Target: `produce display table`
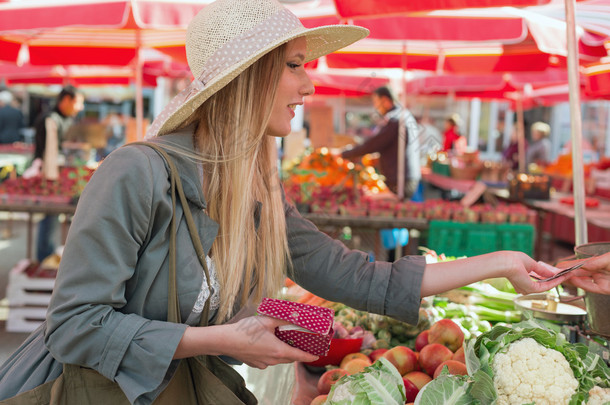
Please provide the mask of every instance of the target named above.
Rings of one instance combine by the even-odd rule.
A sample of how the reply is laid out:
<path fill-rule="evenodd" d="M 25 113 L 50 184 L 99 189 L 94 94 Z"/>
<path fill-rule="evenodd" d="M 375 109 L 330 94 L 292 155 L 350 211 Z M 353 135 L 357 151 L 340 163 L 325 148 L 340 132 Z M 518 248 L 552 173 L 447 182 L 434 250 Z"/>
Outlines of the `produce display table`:
<path fill-rule="evenodd" d="M 428 229 L 428 220 L 423 218 L 376 217 L 366 216 L 359 217 L 355 216 L 351 216 L 324 214 L 319 214 L 307 213 L 301 215 L 313 223 L 319 228 L 330 227 L 341 229 L 345 227 L 351 227 L 353 233 L 375 231 L 374 252 L 376 258 L 382 258 L 382 245 L 381 241 L 380 230 L 384 229 L 401 228 L 420 230 L 424 230 Z M 416 246 L 418 242 L 417 238 L 413 237 L 408 243 Z"/>
<path fill-rule="evenodd" d="M 474 180 L 459 180 L 446 176 L 431 172 L 431 171 L 422 169 L 422 180 L 439 188 L 446 190 L 455 190 L 465 194 L 467 192 L 475 185 L 476 181 Z"/>
<path fill-rule="evenodd" d="M 553 239 L 575 244 L 574 223 L 575 211 L 573 205 L 567 204 L 560 202 L 562 198 L 571 196 L 571 194 L 555 192 L 551 194 L 550 200 L 527 200 L 522 202 L 538 212 L 538 232 L 536 244 L 536 251 L 539 252 L 542 244 L 542 229 L 550 234 Z M 588 207 L 584 210 L 588 226 L 588 242 L 595 242 L 606 241 L 610 240 L 610 203 L 600 199 L 599 206 L 595 207 Z"/>
<path fill-rule="evenodd" d="M 50 201 L 42 197 L 31 196 L 29 199 L 21 198 L 18 200 L 9 200 L 0 198 L 0 211 L 12 213 L 27 213 L 28 215 L 26 258 L 33 259 L 33 229 L 34 225 L 33 218 L 33 214 L 39 213 L 47 215 L 58 215 L 60 214 L 73 215 L 76 209 L 76 205 L 69 202 L 61 202 L 60 200 Z M 64 240 L 67 233 L 68 222 L 66 220 L 62 225 L 62 233 Z"/>

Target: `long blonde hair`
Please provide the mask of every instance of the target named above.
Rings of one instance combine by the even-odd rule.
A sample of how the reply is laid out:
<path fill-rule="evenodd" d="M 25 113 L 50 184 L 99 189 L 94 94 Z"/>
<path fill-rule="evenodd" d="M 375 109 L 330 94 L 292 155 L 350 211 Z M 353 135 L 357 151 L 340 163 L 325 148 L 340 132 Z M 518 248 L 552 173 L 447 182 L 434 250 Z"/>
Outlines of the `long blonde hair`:
<path fill-rule="evenodd" d="M 277 155 L 274 137 L 265 134 L 285 60 L 285 46 L 281 46 L 263 57 L 200 106 L 185 124 L 196 123 L 194 139 L 204 170 L 204 193 L 207 203 L 208 215 L 219 223 L 219 233 L 211 249 L 211 257 L 214 262 L 220 286 L 220 306 L 217 318 L 220 322 L 227 319 L 233 314 L 235 305 L 245 304 L 252 293 L 254 302 L 258 302 L 263 296 L 275 296 L 283 283 L 286 270 L 290 263 L 283 206 L 277 168 Z M 255 229 L 254 215 L 258 200 L 261 204 L 258 230 Z"/>

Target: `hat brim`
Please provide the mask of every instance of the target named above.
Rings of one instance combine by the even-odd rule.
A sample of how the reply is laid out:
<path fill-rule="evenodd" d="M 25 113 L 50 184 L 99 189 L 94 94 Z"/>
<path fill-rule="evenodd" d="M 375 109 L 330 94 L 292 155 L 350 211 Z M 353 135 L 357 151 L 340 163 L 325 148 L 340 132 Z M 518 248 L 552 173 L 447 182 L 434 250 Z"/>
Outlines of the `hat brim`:
<path fill-rule="evenodd" d="M 171 115 L 159 128 L 158 135 L 162 135 L 170 133 L 176 129 L 192 115 L 194 111 L 212 95 L 217 92 L 260 58 L 274 49 L 294 39 L 302 37 L 307 38 L 307 52 L 305 62 L 311 61 L 345 47 L 367 36 L 369 32 L 367 28 L 345 25 L 330 25 L 311 28 L 299 28 L 288 35 L 270 43 L 249 57 L 229 67 L 208 82 L 203 89 L 192 96 Z"/>

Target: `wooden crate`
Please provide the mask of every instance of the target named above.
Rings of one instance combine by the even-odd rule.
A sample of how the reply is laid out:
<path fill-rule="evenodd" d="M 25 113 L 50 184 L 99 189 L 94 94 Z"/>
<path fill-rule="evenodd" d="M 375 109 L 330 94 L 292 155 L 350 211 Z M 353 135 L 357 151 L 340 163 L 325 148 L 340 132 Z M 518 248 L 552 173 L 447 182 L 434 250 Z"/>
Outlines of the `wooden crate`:
<path fill-rule="evenodd" d="M 18 262 L 16 266 L 9 272 L 9 276 L 6 295 L 8 300 L 9 308 L 6 326 L 6 330 L 10 332 L 30 332 L 37 328 L 45 319 L 46 313 L 50 300 L 55 281 L 56 270 L 40 268 L 37 264 L 27 259 Z"/>

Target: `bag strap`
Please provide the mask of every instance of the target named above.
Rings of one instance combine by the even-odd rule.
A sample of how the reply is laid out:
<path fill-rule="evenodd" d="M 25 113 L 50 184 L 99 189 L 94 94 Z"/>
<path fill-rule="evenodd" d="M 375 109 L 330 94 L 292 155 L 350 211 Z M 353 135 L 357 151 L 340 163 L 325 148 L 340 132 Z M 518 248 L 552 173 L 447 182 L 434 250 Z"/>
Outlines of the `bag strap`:
<path fill-rule="evenodd" d="M 176 271 L 176 191 L 178 194 L 185 217 L 187 225 L 195 251 L 204 271 L 206 278 L 210 295 L 206 301 L 201 317 L 200 326 L 207 326 L 209 315 L 209 308 L 212 291 L 209 270 L 207 266 L 205 253 L 187 200 L 184 193 L 181 180 L 177 169 L 172 159 L 163 148 L 156 144 L 145 142 L 133 142 L 128 145 L 144 145 L 152 148 L 163 157 L 170 169 L 170 181 L 172 201 L 172 218 L 170 228 L 169 267 L 168 298 L 168 319 L 170 322 L 181 323 L 178 294 L 177 294 Z"/>

